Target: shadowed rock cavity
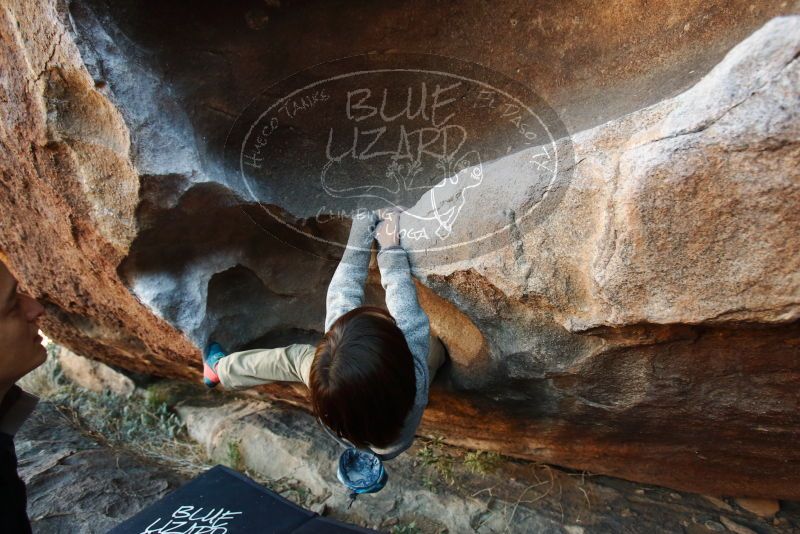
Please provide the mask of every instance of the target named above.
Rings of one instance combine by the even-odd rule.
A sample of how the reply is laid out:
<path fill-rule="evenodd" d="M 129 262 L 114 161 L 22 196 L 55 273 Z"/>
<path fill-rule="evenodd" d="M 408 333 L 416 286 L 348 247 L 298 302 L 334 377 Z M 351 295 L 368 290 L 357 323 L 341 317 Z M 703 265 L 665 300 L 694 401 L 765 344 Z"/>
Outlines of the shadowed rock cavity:
<path fill-rule="evenodd" d="M 326 289 L 342 250 L 324 242 L 345 240 L 349 224 L 338 216 L 324 221 L 291 210 L 306 199 L 253 198 L 226 171 L 221 159 L 225 136 L 240 110 L 266 87 L 313 63 L 372 50 L 396 49 L 450 55 L 483 64 L 530 85 L 556 109 L 572 135 L 574 158 L 569 179 L 558 185 L 559 205 L 545 216 L 524 217 L 538 198 L 512 189 L 522 181 L 521 151 L 491 161 L 504 181 L 488 182 L 465 226 L 490 218 L 508 223 L 495 250 L 481 255 L 431 256 L 407 239 L 421 302 L 452 357 L 434 385 L 422 429 L 456 443 L 697 492 L 800 499 L 798 388 L 800 384 L 800 269 L 797 238 L 800 233 L 799 17 L 772 17 L 798 11 L 797 4 L 733 2 L 621 2 L 612 6 L 508 1 L 435 5 L 409 3 L 400 10 L 378 4 L 309 2 L 164 5 L 141 2 L 27 2 L 19 0 L 0 9 L 0 70 L 7 109 L 0 130 L 0 202 L 4 215 L 0 244 L 25 287 L 47 304 L 46 333 L 77 352 L 136 371 L 198 380 L 200 347 L 212 336 L 231 349 L 315 341 L 322 333 Z M 303 393 L 288 385 L 262 387 L 263 394 L 303 404 Z M 374 266 L 367 287 L 368 303 L 381 303 L 382 293 Z M 298 229 L 323 240 L 299 239 Z"/>
<path fill-rule="evenodd" d="M 233 350 L 271 333 L 295 329 L 320 332 L 325 310 L 325 286 L 337 264 L 327 249 L 305 251 L 292 246 L 290 232 L 268 215 L 266 210 L 278 208 L 239 201 L 229 190 L 216 184 L 208 183 L 193 186 L 165 208 L 148 203 L 141 204 L 137 213 L 150 227 L 141 230 L 133 244 L 129 255 L 120 267 L 120 274 L 140 299 L 183 332 L 199 346 L 204 346 L 211 337 Z M 158 190 L 158 181 L 148 179 L 143 186 L 145 199 L 155 196 L 151 184 Z M 331 221 L 318 233 L 347 231 L 335 221 Z"/>

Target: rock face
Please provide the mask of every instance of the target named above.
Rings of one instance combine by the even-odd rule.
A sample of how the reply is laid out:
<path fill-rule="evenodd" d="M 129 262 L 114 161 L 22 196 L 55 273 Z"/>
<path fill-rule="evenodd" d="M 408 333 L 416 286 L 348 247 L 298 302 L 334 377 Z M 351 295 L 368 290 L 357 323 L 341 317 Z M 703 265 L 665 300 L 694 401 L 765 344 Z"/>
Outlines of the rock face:
<path fill-rule="evenodd" d="M 285 485 L 304 488 L 302 506 L 314 510 L 325 509 L 325 515 L 385 532 L 400 520 L 400 524 L 413 521 L 421 532 L 463 532 L 508 533 L 647 532 L 713 531 L 720 522 L 736 534 L 754 532 L 761 527 L 777 533 L 796 531 L 798 503 L 786 503 L 779 511 L 778 502 L 758 499 L 737 499 L 741 512 L 719 498 L 677 492 L 667 488 L 650 487 L 602 476 L 584 476 L 537 463 L 505 461 L 487 462 L 480 471 L 435 442 L 417 440 L 408 453 L 399 456 L 388 465 L 388 484 L 378 493 L 360 497 L 351 505 L 335 474 L 336 461 L 341 451 L 335 442 L 319 431 L 314 416 L 291 406 L 240 399 L 226 402 L 188 399 L 176 407 L 191 437 L 203 445 L 212 460 Z M 295 492 L 283 494 L 295 499 Z"/>
<path fill-rule="evenodd" d="M 185 476 L 172 472 L 164 466 L 147 463 L 130 452 L 115 450 L 100 444 L 82 433 L 50 402 L 44 401 L 37 406 L 37 411 L 24 425 L 15 438 L 20 476 L 26 484 L 28 513 L 33 530 L 46 534 L 68 532 L 80 532 L 91 534 L 106 532 L 165 496 L 187 481 Z"/>
<path fill-rule="evenodd" d="M 178 7 L 154 8 L 126 1 L 110 13 L 101 2 L 42 3 L 6 2 L 0 10 L 0 98 L 4 103 L 0 132 L 1 246 L 24 285 L 48 307 L 43 329 L 54 339 L 87 356 L 131 370 L 197 380 L 200 345 L 212 336 L 231 349 L 315 340 L 321 335 L 326 286 L 341 252 L 322 245 L 296 246 L 293 231 L 329 238 L 346 235 L 346 223 L 322 224 L 292 210 L 299 199 L 248 197 L 222 161 L 226 134 L 249 100 L 272 83 L 314 62 L 374 50 L 433 51 L 485 64 L 536 87 L 572 133 L 566 181 L 556 183 L 557 207 L 538 217 L 520 217 L 544 197 L 512 189 L 526 180 L 524 149 L 487 162 L 482 194 L 463 198 L 461 233 L 491 217 L 509 219 L 494 249 L 432 256 L 417 242 L 407 238 L 421 301 L 452 357 L 434 386 L 422 432 L 445 435 L 449 442 L 707 494 L 800 499 L 800 456 L 793 444 L 800 435 L 800 245 L 800 16 L 776 16 L 799 11 L 777 2 L 659 3 L 646 9 L 628 1 L 615 14 L 545 3 L 533 10 L 523 2 L 496 2 L 489 14 L 480 6 L 340 7 L 263 3 L 233 8 L 202 4 L 190 18 Z M 303 403 L 301 389 L 278 384 L 263 389 L 264 394 Z M 380 282 L 374 270 L 368 283 L 369 301 L 381 302 Z M 314 39 L 297 42 L 312 27 Z"/>
<path fill-rule="evenodd" d="M 77 355 L 60 346 L 57 356 L 60 368 L 63 373 L 69 380 L 86 389 L 99 393 L 107 391 L 120 396 L 129 397 L 135 391 L 135 384 L 132 379 L 123 374 L 100 362 Z"/>

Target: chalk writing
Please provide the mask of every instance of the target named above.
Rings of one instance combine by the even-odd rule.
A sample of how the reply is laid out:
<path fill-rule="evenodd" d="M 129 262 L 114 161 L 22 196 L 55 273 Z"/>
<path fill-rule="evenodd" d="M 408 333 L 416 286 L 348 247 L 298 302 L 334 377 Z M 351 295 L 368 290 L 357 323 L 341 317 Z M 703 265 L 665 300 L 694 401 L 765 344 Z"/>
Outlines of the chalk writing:
<path fill-rule="evenodd" d="M 392 114 L 387 113 L 390 97 L 387 89 L 383 89 L 381 101 L 374 101 L 371 88 L 360 88 L 348 91 L 345 112 L 346 117 L 355 123 L 377 116 L 386 124 L 370 129 L 363 129 L 353 125 L 352 143 L 346 142 L 344 151 L 334 155 L 332 148 L 334 144 L 334 128 L 329 128 L 326 155 L 328 162 L 340 162 L 347 156 L 361 161 L 383 156 L 390 156 L 392 160 L 406 159 L 410 162 L 419 162 L 424 154 L 438 159 L 454 157 L 466 140 L 467 132 L 463 126 L 448 124 L 456 113 L 451 113 L 442 118 L 437 116 L 437 110 L 455 102 L 457 98 L 442 98 L 443 94 L 461 87 L 462 81 L 443 87 L 437 84 L 429 98 L 427 85 L 424 81 L 415 93 L 414 87 L 406 87 L 405 104 Z M 401 120 L 414 120 L 419 118 L 430 122 L 430 126 L 408 129 L 404 123 L 394 123 Z M 389 123 L 398 124 L 396 131 L 389 131 Z M 384 150 L 372 150 L 376 145 L 390 149 Z M 416 95 L 418 102 L 412 105 Z"/>
<path fill-rule="evenodd" d="M 419 108 L 412 113 L 412 102 L 414 94 L 413 87 L 407 87 L 405 108 L 392 116 L 386 114 L 386 109 L 388 97 L 388 89 L 384 88 L 382 100 L 380 106 L 380 117 L 385 122 L 391 122 L 402 117 L 411 120 L 416 119 L 420 114 L 425 121 L 429 120 L 434 127 L 440 128 L 454 116 L 454 112 L 437 121 L 436 115 L 437 109 L 455 102 L 456 98 L 439 99 L 444 92 L 453 90 L 461 86 L 463 82 L 456 82 L 444 88 L 437 83 L 432 95 L 432 101 L 429 100 L 427 95 L 428 91 L 426 82 L 422 82 L 419 91 Z M 377 107 L 366 103 L 372 96 L 372 90 L 368 88 L 359 88 L 352 91 L 348 91 L 346 109 L 347 118 L 359 122 L 375 115 L 379 112 Z M 358 102 L 353 102 L 355 96 L 359 97 Z"/>
<path fill-rule="evenodd" d="M 213 508 L 209 509 L 191 506 L 180 506 L 167 519 L 158 518 L 145 528 L 140 534 L 227 534 L 229 522 L 243 512 L 235 512 L 221 508 L 217 509 Z"/>
<path fill-rule="evenodd" d="M 399 232 L 399 237 L 414 240 L 425 239 L 429 239 L 426 229 L 422 228 L 418 230 L 411 229 L 401 228 Z"/>
<path fill-rule="evenodd" d="M 532 127 L 523 121 L 523 116 L 522 109 L 519 105 L 511 103 L 504 103 L 501 107 L 502 110 L 501 117 L 506 119 L 515 126 L 518 132 L 522 134 L 528 141 L 532 141 L 536 139 L 537 135 L 532 129 Z"/>
<path fill-rule="evenodd" d="M 367 218 L 371 214 L 370 210 L 363 208 L 357 208 L 353 210 L 339 209 L 329 209 L 327 206 L 323 205 L 317 211 L 315 218 L 316 222 L 320 224 L 325 224 L 337 218 L 363 219 Z"/>
<path fill-rule="evenodd" d="M 264 159 L 262 156 L 262 149 L 268 145 L 269 139 L 276 131 L 281 124 L 279 118 L 274 115 L 265 120 L 265 124 L 259 131 L 254 132 L 255 136 L 251 151 L 242 151 L 242 164 L 255 169 L 261 169 Z M 307 112 L 314 108 L 318 102 L 323 102 L 328 100 L 330 96 L 324 88 L 307 95 L 303 95 L 298 98 L 288 99 L 281 103 L 277 108 L 277 113 L 286 115 L 287 119 L 294 119 L 298 114 Z"/>
<path fill-rule="evenodd" d="M 261 129 L 254 141 L 254 147 L 252 153 L 244 153 L 243 151 L 242 158 L 243 164 L 255 168 L 261 168 L 262 166 L 263 157 L 261 157 L 261 152 L 263 147 L 267 146 L 269 137 L 276 131 L 280 124 L 279 118 L 272 116 Z"/>
<path fill-rule="evenodd" d="M 264 203 L 286 198 L 286 211 L 314 218 L 319 227 L 343 219 L 364 217 L 354 207 L 408 207 L 394 232 L 418 250 L 437 251 L 480 241 L 493 247 L 494 237 L 504 235 L 487 226 L 463 223 L 465 212 L 484 209 L 483 189 L 490 195 L 503 195 L 502 182 L 514 179 L 512 192 L 534 192 L 547 199 L 546 210 L 562 197 L 549 193 L 559 170 L 570 170 L 571 146 L 567 131 L 547 104 L 521 84 L 477 66 L 451 59 L 394 55 L 359 56 L 319 69 L 313 68 L 281 83 L 284 97 L 274 101 L 278 88 L 265 94 L 269 109 L 255 105 L 240 119 L 228 142 L 239 144 L 236 154 L 244 183 L 254 200 Z M 510 154 L 525 155 L 514 160 L 514 167 L 496 163 Z M 486 218 L 478 212 L 468 220 L 483 223 Z M 301 233 L 307 233 L 288 221 L 278 221 Z M 252 180 L 260 180 L 258 188 L 251 188 Z"/>
<path fill-rule="evenodd" d="M 550 166 L 546 165 L 544 161 L 540 161 L 539 158 L 544 158 L 544 160 L 549 161 L 551 160 L 551 156 L 546 147 L 539 147 L 539 152 L 532 154 L 529 158 L 532 164 L 541 169 L 547 172 L 555 172 Z"/>
<path fill-rule="evenodd" d="M 292 119 L 300 112 L 304 112 L 309 111 L 315 107 L 318 102 L 327 101 L 330 97 L 327 93 L 325 88 L 319 91 L 315 91 L 311 94 L 302 96 L 298 98 L 287 100 L 280 105 L 278 110 L 286 114 L 288 118 Z"/>

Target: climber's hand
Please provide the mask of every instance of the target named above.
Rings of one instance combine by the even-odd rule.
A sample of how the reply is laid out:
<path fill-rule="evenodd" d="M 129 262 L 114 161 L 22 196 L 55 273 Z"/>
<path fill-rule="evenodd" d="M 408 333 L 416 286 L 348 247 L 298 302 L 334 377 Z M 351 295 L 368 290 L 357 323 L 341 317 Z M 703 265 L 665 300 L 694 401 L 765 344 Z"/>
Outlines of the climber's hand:
<path fill-rule="evenodd" d="M 400 215 L 405 208 L 400 207 L 394 208 L 386 208 L 376 211 L 381 220 L 376 229 L 376 239 L 381 249 L 399 245 L 399 223 Z"/>

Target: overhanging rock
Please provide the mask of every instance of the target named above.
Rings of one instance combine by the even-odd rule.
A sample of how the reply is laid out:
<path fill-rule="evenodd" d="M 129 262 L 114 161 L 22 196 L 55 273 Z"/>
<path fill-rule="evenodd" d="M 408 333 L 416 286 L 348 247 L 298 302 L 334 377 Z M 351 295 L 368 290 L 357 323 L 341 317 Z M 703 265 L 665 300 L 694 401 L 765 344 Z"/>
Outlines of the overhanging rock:
<path fill-rule="evenodd" d="M 294 231 L 339 240 L 348 232 L 344 221 L 323 224 L 294 212 L 278 198 L 257 202 L 232 182 L 221 160 L 226 131 L 250 98 L 272 83 L 311 63 L 359 52 L 426 43 L 428 49 L 486 64 L 537 87 L 572 132 L 571 179 L 561 187 L 558 208 L 541 217 L 522 217 L 536 199 L 527 195 L 503 196 L 520 177 L 519 152 L 490 162 L 497 178 L 461 215 L 478 221 L 486 212 L 507 219 L 508 227 L 492 253 L 429 257 L 408 240 L 421 301 L 453 357 L 432 392 L 422 432 L 445 435 L 449 442 L 698 492 L 800 499 L 800 414 L 797 391 L 800 384 L 800 116 L 800 16 L 775 17 L 788 9 L 769 1 L 753 12 L 745 2 L 727 2 L 724 10 L 703 15 L 703 4 L 659 3 L 650 19 L 634 1 L 610 19 L 600 10 L 578 14 L 549 3 L 531 13 L 527 3 L 497 2 L 488 14 L 475 7 L 409 8 L 423 23 L 378 5 L 334 14 L 329 6 L 233 7 L 204 4 L 190 17 L 179 7 L 152 8 L 126 1 L 109 13 L 99 1 L 69 3 L 6 2 L 0 12 L 0 86 L 5 104 L 0 133 L 2 228 L 0 243 L 25 285 L 49 310 L 43 325 L 48 335 L 79 353 L 132 370 L 194 380 L 199 378 L 199 344 L 212 335 L 230 348 L 313 340 L 321 336 L 325 291 L 340 253 L 325 246 L 297 248 Z M 508 42 L 493 54 L 464 44 L 486 38 L 485 21 Z M 302 390 L 280 385 L 264 388 L 264 394 L 303 403 Z M 399 25 L 407 31 L 390 42 L 371 32 Z M 380 285 L 374 271 L 368 283 L 369 301 L 381 302 Z M 296 42 L 312 20 L 316 41 Z M 607 38 L 629 53 L 617 55 L 605 48 Z M 344 25 L 339 33 L 322 24 L 332 18 Z M 536 52 L 515 45 L 535 41 Z"/>

